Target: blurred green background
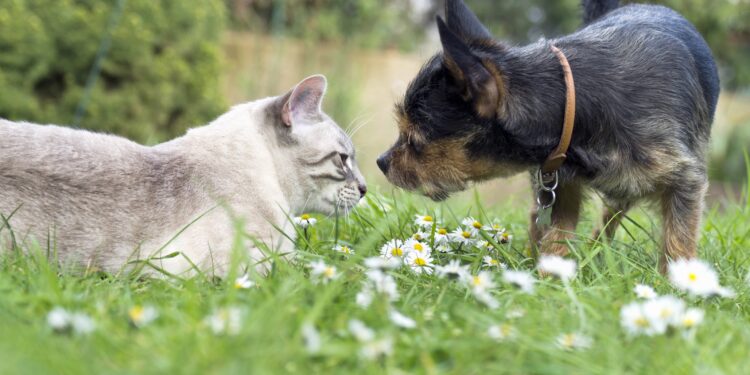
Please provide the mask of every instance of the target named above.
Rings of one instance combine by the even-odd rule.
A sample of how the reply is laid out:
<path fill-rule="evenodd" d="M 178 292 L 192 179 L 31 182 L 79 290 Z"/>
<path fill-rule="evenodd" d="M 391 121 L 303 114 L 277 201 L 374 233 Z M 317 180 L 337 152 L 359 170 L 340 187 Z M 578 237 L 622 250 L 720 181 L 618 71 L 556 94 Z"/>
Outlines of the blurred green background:
<path fill-rule="evenodd" d="M 395 138 L 392 108 L 424 60 L 439 49 L 433 18 L 443 8 L 442 0 L 206 0 L 184 1 L 150 0 L 0 0 L 0 118 L 62 124 L 119 134 L 139 142 L 153 144 L 182 134 L 188 127 L 204 124 L 228 109 L 231 104 L 282 94 L 308 74 L 322 73 L 329 77 L 329 90 L 324 107 L 344 128 L 359 128 L 354 137 L 365 176 L 387 188 L 373 161 Z M 679 11 L 697 26 L 710 44 L 721 67 L 723 90 L 713 134 L 711 174 L 714 181 L 745 182 L 743 152 L 750 142 L 750 0 L 656 0 Z M 581 22 L 579 0 L 465 0 L 499 39 L 518 44 L 575 31 Z M 525 177 L 494 182 L 482 188 L 498 200 L 514 194 L 527 194 Z M 710 194 L 723 195 L 724 189 Z"/>

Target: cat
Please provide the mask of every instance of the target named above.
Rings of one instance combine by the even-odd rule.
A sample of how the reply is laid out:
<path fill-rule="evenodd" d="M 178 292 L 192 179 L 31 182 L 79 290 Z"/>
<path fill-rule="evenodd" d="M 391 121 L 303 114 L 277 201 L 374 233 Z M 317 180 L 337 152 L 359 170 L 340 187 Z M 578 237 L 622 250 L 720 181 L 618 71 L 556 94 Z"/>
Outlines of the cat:
<path fill-rule="evenodd" d="M 320 107 L 328 84 L 324 76 L 316 75 L 303 80 L 285 95 L 263 99 L 236 106 L 206 126 L 191 129 L 182 137 L 150 147 L 140 145 L 120 137 L 51 125 L 46 126 L 0 120 L 0 229 L 0 249 L 10 249 L 17 243 L 22 250 L 34 244 L 55 255 L 59 263 L 82 269 L 96 269 L 108 272 L 133 269 L 139 260 L 149 259 L 155 267 L 143 269 L 146 274 L 157 275 L 160 271 L 175 275 L 208 272 L 220 277 L 227 274 L 238 230 L 252 236 L 244 244 L 258 272 L 267 273 L 270 263 L 260 242 L 284 256 L 293 253 L 294 229 L 288 219 L 303 212 L 316 212 L 328 215 L 348 212 L 366 194 L 366 183 L 356 163 L 354 146 L 350 138 Z M 180 256 L 165 257 L 178 251 Z"/>

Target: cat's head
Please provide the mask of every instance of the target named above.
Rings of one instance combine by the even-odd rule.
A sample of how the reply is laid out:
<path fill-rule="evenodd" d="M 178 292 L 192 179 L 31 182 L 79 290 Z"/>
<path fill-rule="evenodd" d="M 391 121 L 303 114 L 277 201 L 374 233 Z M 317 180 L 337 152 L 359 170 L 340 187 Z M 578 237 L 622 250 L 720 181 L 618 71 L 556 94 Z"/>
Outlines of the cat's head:
<path fill-rule="evenodd" d="M 301 206 L 293 209 L 326 214 L 347 213 L 364 197 L 367 189 L 365 181 L 356 163 L 355 150 L 351 139 L 330 117 L 323 112 L 321 107 L 327 86 L 326 78 L 321 75 L 314 75 L 303 80 L 285 95 L 277 98 L 267 110 L 267 114 L 273 123 L 280 149 L 291 162 L 284 174 L 293 179 L 298 191 L 303 192 Z"/>
<path fill-rule="evenodd" d="M 443 50 L 427 62 L 409 86 L 402 102 L 396 105 L 399 136 L 394 145 L 380 156 L 377 163 L 389 181 L 402 188 L 419 191 L 435 200 L 446 199 L 450 193 L 465 189 L 469 182 L 486 180 L 494 177 L 515 173 L 521 169 L 514 165 L 502 165 L 484 152 L 489 142 L 489 136 L 503 119 L 504 97 L 505 91 L 503 74 L 493 62 L 494 57 L 502 53 L 504 47 L 494 41 L 491 35 L 461 0 L 447 0 L 446 5 L 447 24 L 438 16 L 437 23 Z"/>

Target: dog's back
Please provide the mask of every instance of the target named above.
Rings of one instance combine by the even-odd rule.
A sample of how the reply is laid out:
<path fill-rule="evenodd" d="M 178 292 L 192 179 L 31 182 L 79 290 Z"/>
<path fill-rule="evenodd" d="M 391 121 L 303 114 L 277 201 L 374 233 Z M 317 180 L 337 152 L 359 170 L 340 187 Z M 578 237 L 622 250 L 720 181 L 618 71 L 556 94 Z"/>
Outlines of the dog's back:
<path fill-rule="evenodd" d="M 720 83 L 717 68 L 708 45 L 692 24 L 676 12 L 666 7 L 656 5 L 634 4 L 618 8 L 616 0 L 590 0 L 584 2 L 584 21 L 593 33 L 601 33 L 607 29 L 617 29 L 627 33 L 642 33 L 649 34 L 660 33 L 679 40 L 681 44 L 676 48 L 686 48 L 693 59 L 692 61 L 699 73 L 697 77 L 703 90 L 710 120 L 713 120 L 720 89 Z"/>

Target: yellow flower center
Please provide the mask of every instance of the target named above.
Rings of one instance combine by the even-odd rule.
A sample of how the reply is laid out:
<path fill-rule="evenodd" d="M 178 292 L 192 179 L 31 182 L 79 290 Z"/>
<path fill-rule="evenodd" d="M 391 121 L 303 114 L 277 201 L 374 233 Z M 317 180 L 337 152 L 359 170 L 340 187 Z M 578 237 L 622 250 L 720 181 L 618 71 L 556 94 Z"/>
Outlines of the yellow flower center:
<path fill-rule="evenodd" d="M 683 320 L 683 324 L 684 326 L 689 328 L 694 326 L 696 321 L 690 318 L 686 318 Z"/>
<path fill-rule="evenodd" d="M 414 264 L 418 266 L 426 266 L 427 262 L 422 258 L 417 257 L 414 261 Z"/>
<path fill-rule="evenodd" d="M 432 217 L 428 215 L 423 217 L 423 221 L 427 222 L 431 222 L 433 221 L 433 217 Z"/>
<path fill-rule="evenodd" d="M 499 262 L 498 261 L 494 259 L 490 259 L 489 262 L 489 264 L 494 265 L 498 265 Z"/>
<path fill-rule="evenodd" d="M 480 222 L 476 221 L 474 221 L 472 225 L 473 227 L 477 229 L 481 229 L 482 225 Z"/>
<path fill-rule="evenodd" d="M 635 320 L 635 322 L 636 326 L 641 327 L 648 327 L 649 325 L 648 321 L 644 317 L 640 317 Z"/>
<path fill-rule="evenodd" d="M 330 278 L 332 278 L 335 274 L 335 270 L 334 268 L 329 266 L 330 267 L 326 267 L 323 273 L 325 277 Z"/>
<path fill-rule="evenodd" d="M 672 316 L 672 311 L 669 309 L 665 309 L 667 308 L 663 309 L 662 308 L 660 315 L 663 318 L 667 318 L 671 316 Z"/>
<path fill-rule="evenodd" d="M 417 243 L 413 245 L 414 249 L 415 250 L 421 252 L 425 249 L 421 243 Z"/>
<path fill-rule="evenodd" d="M 342 252 L 345 253 L 350 253 L 351 251 L 351 249 L 346 246 L 343 246 L 341 249 Z"/>
<path fill-rule="evenodd" d="M 696 274 L 691 272 L 692 273 L 689 273 L 688 277 L 690 281 L 694 281 L 693 282 L 697 280 L 697 276 Z"/>
<path fill-rule="evenodd" d="M 417 233 L 413 235 L 413 239 L 418 240 L 422 240 L 422 238 L 421 234 Z"/>
<path fill-rule="evenodd" d="M 437 233 L 441 235 L 447 235 L 448 231 L 446 229 L 442 229 L 442 228 L 438 230 Z"/>
<path fill-rule="evenodd" d="M 474 286 L 478 286 L 482 284 L 482 281 L 480 277 L 478 276 L 474 276 L 472 281 Z"/>
<path fill-rule="evenodd" d="M 142 319 L 144 311 L 143 307 L 139 306 L 135 306 L 129 310 L 129 317 L 130 317 L 132 321 L 139 321 Z"/>
<path fill-rule="evenodd" d="M 470 239 L 471 235 L 469 232 L 465 231 L 463 231 L 462 234 L 463 237 L 468 239 L 469 237 Z"/>
<path fill-rule="evenodd" d="M 567 348 L 573 347 L 575 340 L 575 338 L 573 334 L 565 334 L 562 341 L 564 347 L 569 347 Z"/>
<path fill-rule="evenodd" d="M 308 214 L 304 214 L 299 217 L 303 220 L 308 220 L 312 217 Z"/>
<path fill-rule="evenodd" d="M 402 256 L 403 254 L 403 250 L 400 248 L 396 247 L 391 250 L 391 255 L 394 256 Z"/>
<path fill-rule="evenodd" d="M 500 230 L 501 228 L 499 224 L 493 224 L 492 227 L 495 230 Z"/>

